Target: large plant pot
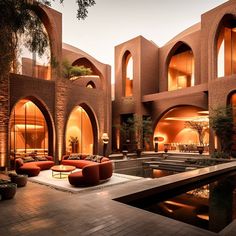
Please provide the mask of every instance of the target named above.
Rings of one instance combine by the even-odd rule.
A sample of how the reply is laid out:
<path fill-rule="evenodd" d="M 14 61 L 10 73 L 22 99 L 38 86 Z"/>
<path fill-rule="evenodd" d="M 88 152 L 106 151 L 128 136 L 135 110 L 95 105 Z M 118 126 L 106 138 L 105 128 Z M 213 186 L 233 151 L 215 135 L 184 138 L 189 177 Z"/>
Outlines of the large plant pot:
<path fill-rule="evenodd" d="M 72 153 L 78 153 L 78 145 L 80 144 L 76 143 L 71 143 L 72 151 Z"/>
<path fill-rule="evenodd" d="M 197 146 L 197 151 L 198 149 L 199 154 L 203 154 L 204 150 L 204 146 Z"/>
<path fill-rule="evenodd" d="M 1 195 L 3 200 L 7 200 L 13 198 L 16 192 L 17 186 L 15 183 L 7 183 L 3 184 L 0 184 L 0 195 Z"/>

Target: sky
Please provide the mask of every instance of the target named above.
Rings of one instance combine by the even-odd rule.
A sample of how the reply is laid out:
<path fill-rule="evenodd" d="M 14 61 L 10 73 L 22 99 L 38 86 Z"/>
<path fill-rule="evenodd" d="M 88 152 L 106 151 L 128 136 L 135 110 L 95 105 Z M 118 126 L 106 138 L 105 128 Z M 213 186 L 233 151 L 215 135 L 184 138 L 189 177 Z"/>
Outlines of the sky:
<path fill-rule="evenodd" d="M 227 1 L 225 0 L 95 0 L 97 4 L 88 9 L 88 17 L 84 20 L 77 21 L 76 14 L 77 7 L 76 0 L 64 0 L 64 4 L 59 4 L 59 0 L 55 0 L 51 7 L 63 14 L 63 42 L 70 44 L 86 52 L 101 62 L 112 66 L 112 81 L 114 82 L 113 76 L 114 72 L 114 47 L 124 42 L 140 35 L 153 42 L 160 47 L 164 45 L 174 37 L 189 27 L 201 21 L 201 14 Z"/>

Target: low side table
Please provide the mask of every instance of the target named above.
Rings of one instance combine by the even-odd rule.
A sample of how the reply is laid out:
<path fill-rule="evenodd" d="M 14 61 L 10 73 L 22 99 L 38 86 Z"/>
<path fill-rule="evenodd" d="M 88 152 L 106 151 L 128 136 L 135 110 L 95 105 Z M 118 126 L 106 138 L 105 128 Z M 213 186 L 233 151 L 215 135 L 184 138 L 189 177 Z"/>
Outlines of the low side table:
<path fill-rule="evenodd" d="M 63 175 L 67 175 L 71 173 L 73 173 L 71 172 L 77 168 L 75 166 L 65 165 L 56 165 L 51 167 L 52 173 L 52 177 L 55 177 L 59 175 L 60 180 L 61 179 Z"/>

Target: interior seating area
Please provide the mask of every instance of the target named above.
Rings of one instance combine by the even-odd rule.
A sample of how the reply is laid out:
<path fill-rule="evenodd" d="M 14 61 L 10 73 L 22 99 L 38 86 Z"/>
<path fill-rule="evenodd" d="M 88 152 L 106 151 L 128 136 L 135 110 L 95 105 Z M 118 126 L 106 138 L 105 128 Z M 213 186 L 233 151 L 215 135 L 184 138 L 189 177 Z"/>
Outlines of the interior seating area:
<path fill-rule="evenodd" d="M 26 156 L 28 157 L 17 158 L 15 161 L 15 170 L 17 174 L 24 174 L 30 176 L 35 176 L 39 175 L 40 171 L 50 169 L 54 164 L 53 157 L 49 156 Z"/>
<path fill-rule="evenodd" d="M 71 165 L 81 169 L 83 170 L 81 172 L 77 172 L 71 173 L 68 177 L 68 179 L 71 185 L 78 186 L 83 186 L 96 185 L 100 183 L 102 181 L 109 179 L 112 175 L 113 170 L 112 161 L 109 160 L 109 158 L 97 155 L 95 155 L 72 154 L 72 155 L 64 155 L 61 164 L 66 165 Z"/>

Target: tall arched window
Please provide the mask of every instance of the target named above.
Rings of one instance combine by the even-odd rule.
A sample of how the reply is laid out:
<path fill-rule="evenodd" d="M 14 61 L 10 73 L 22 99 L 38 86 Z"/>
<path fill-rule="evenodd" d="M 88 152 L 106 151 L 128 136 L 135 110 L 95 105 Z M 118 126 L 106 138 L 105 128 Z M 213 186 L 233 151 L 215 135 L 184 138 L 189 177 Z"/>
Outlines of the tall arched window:
<path fill-rule="evenodd" d="M 124 96 L 127 97 L 133 96 L 133 59 L 131 53 L 127 51 L 124 56 L 123 71 L 124 90 Z"/>
<path fill-rule="evenodd" d="M 66 146 L 67 152 L 72 153 L 78 153 L 93 154 L 94 138 L 93 130 L 91 121 L 87 113 L 81 106 L 77 106 L 72 112 L 70 116 L 67 124 L 66 135 Z"/>
<path fill-rule="evenodd" d="M 185 44 L 181 44 L 175 51 L 172 57 L 171 58 L 168 69 L 168 91 L 180 89 L 193 86 L 194 84 L 194 60 L 193 53 L 190 47 Z"/>
<path fill-rule="evenodd" d="M 226 15 L 222 20 L 217 41 L 217 77 L 222 77 L 231 75 L 236 73 L 236 20 L 230 15 Z"/>
<path fill-rule="evenodd" d="M 12 112 L 10 120 L 10 128 L 11 132 L 10 137 L 10 146 L 11 152 L 17 155 L 22 154 L 29 153 L 37 151 L 39 153 L 44 154 L 48 154 L 48 129 L 46 121 L 44 116 L 38 107 L 31 101 L 27 99 L 21 99 L 16 105 Z"/>
<path fill-rule="evenodd" d="M 31 13 L 32 17 L 39 21 L 40 22 L 42 27 L 42 31 L 41 34 L 44 34 L 46 37 L 49 45 L 48 46 L 42 56 L 37 53 L 33 52 L 25 45 L 27 41 L 30 41 L 29 32 L 26 31 L 24 34 L 19 36 L 18 45 L 17 49 L 16 50 L 16 59 L 13 63 L 13 65 L 12 72 L 15 73 L 42 79 L 49 80 L 51 79 L 51 53 L 50 42 L 48 34 L 46 28 L 43 23 L 36 14 L 32 11 Z M 46 42 L 42 42 L 40 43 L 44 43 Z"/>

